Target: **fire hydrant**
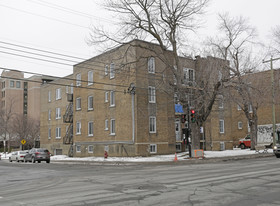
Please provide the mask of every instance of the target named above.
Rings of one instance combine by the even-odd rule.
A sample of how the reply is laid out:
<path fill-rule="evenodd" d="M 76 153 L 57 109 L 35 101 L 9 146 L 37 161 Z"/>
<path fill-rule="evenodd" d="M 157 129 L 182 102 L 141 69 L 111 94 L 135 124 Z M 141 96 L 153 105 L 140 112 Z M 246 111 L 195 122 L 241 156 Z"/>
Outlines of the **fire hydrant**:
<path fill-rule="evenodd" d="M 104 153 L 104 158 L 106 159 L 108 156 L 108 154 L 106 150 Z"/>

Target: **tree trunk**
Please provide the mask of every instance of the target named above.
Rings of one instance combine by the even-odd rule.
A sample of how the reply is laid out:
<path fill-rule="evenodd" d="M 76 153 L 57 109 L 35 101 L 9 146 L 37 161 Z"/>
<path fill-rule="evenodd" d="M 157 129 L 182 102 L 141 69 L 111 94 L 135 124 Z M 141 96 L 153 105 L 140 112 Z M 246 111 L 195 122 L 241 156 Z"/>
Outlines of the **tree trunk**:
<path fill-rule="evenodd" d="M 250 129 L 251 143 L 251 150 L 255 150 L 255 146 L 258 144 L 257 140 L 258 124 L 258 119 L 256 115 L 254 115 L 251 121 L 250 125 Z"/>

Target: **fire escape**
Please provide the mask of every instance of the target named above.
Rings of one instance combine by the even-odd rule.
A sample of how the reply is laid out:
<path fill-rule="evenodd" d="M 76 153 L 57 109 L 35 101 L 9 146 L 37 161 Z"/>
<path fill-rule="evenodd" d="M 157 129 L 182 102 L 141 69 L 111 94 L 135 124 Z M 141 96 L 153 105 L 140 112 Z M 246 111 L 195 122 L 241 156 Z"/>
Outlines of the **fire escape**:
<path fill-rule="evenodd" d="M 63 144 L 70 144 L 70 146 L 68 154 L 69 157 L 73 157 L 73 94 L 67 94 L 67 101 L 69 102 L 69 106 L 68 104 L 65 114 L 63 116 L 63 122 L 65 123 L 69 123 L 69 125 L 66 134 L 63 138 Z"/>

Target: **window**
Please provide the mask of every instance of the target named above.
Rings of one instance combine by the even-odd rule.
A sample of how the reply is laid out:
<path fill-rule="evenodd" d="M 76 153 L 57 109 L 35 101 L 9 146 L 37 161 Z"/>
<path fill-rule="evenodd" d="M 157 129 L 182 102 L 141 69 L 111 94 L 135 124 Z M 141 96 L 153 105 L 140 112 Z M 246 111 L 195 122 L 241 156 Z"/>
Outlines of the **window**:
<path fill-rule="evenodd" d="M 60 108 L 56 108 L 56 119 L 60 119 L 61 117 L 61 109 Z"/>
<path fill-rule="evenodd" d="M 13 88 L 14 86 L 14 80 L 10 80 L 10 87 Z"/>
<path fill-rule="evenodd" d="M 48 128 L 48 139 L 51 139 L 51 128 Z"/>
<path fill-rule="evenodd" d="M 76 77 L 76 86 L 81 86 L 81 74 L 77 74 Z"/>
<path fill-rule="evenodd" d="M 21 86 L 21 82 L 20 81 L 16 81 L 16 88 L 20 88 Z"/>
<path fill-rule="evenodd" d="M 218 81 L 221 81 L 223 77 L 223 75 L 221 71 L 218 71 Z"/>
<path fill-rule="evenodd" d="M 110 105 L 111 107 L 115 106 L 115 93 L 116 92 L 112 91 L 110 93 Z"/>
<path fill-rule="evenodd" d="M 81 122 L 77 121 L 76 124 L 76 134 L 81 134 Z"/>
<path fill-rule="evenodd" d="M 156 133 L 156 117 L 152 116 L 150 117 L 149 118 L 149 132 L 152 133 Z"/>
<path fill-rule="evenodd" d="M 93 145 L 89 145 L 88 148 L 88 153 L 93 153 Z"/>
<path fill-rule="evenodd" d="M 105 122 L 105 130 L 109 130 L 108 119 L 106 119 Z"/>
<path fill-rule="evenodd" d="M 194 70 L 192 69 L 187 68 L 183 68 L 184 82 L 191 82 L 195 81 L 195 79 Z"/>
<path fill-rule="evenodd" d="M 93 110 L 93 96 L 88 96 L 88 110 Z"/>
<path fill-rule="evenodd" d="M 218 101 L 219 107 L 220 109 L 224 108 L 223 101 L 223 97 L 224 96 L 220 95 L 218 96 L 219 100 L 218 99 L 219 103 Z"/>
<path fill-rule="evenodd" d="M 72 82 L 70 85 L 70 94 L 73 94 L 73 90 L 74 84 Z"/>
<path fill-rule="evenodd" d="M 88 85 L 92 85 L 93 83 L 93 71 L 88 71 Z"/>
<path fill-rule="evenodd" d="M 110 68 L 110 79 L 111 79 L 115 77 L 115 67 L 114 63 L 111 63 Z"/>
<path fill-rule="evenodd" d="M 243 125 L 241 121 L 239 121 L 238 124 L 238 129 L 242 129 Z"/>
<path fill-rule="evenodd" d="M 155 61 L 154 57 L 150 57 L 148 60 L 148 72 L 151 73 L 155 73 Z"/>
<path fill-rule="evenodd" d="M 157 145 L 155 144 L 151 144 L 150 147 L 150 153 L 157 153 Z"/>
<path fill-rule="evenodd" d="M 51 91 L 48 91 L 48 102 L 51 102 Z"/>
<path fill-rule="evenodd" d="M 76 148 L 76 152 L 80 153 L 81 151 L 81 145 L 77 145 Z"/>
<path fill-rule="evenodd" d="M 108 102 L 109 98 L 109 92 L 105 92 L 105 102 Z"/>
<path fill-rule="evenodd" d="M 60 127 L 56 127 L 56 138 L 61 138 L 61 128 Z"/>
<path fill-rule="evenodd" d="M 93 122 L 91 121 L 89 122 L 88 123 L 88 136 L 93 136 Z"/>
<path fill-rule="evenodd" d="M 48 120 L 51 120 L 51 110 L 48 110 Z"/>
<path fill-rule="evenodd" d="M 252 114 L 253 110 L 252 105 L 250 104 L 248 109 L 250 114 L 251 112 Z"/>
<path fill-rule="evenodd" d="M 61 88 L 57 88 L 59 89 L 56 89 L 56 100 L 62 99 L 61 98 Z"/>
<path fill-rule="evenodd" d="M 155 103 L 156 101 L 156 92 L 155 87 L 153 87 L 149 86 L 148 91 L 149 99 L 149 103 Z"/>
<path fill-rule="evenodd" d="M 110 133 L 111 135 L 115 135 L 115 119 L 111 119 L 111 128 Z"/>
<path fill-rule="evenodd" d="M 80 98 L 76 98 L 76 110 L 81 110 L 81 98 L 79 97 Z"/>
<path fill-rule="evenodd" d="M 105 72 L 105 76 L 107 76 L 109 71 L 109 66 L 107 64 L 105 67 L 104 74 Z"/>
<path fill-rule="evenodd" d="M 219 120 L 219 129 L 220 133 L 224 133 L 224 120 Z"/>
<path fill-rule="evenodd" d="M 237 110 L 240 111 L 241 110 L 241 106 L 239 105 L 237 105 Z"/>

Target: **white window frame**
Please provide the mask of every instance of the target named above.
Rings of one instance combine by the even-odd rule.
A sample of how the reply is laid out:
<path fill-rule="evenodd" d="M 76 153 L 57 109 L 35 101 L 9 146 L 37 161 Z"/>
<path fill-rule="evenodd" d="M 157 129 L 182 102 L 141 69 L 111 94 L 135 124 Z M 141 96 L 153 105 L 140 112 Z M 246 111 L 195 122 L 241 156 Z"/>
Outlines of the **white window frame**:
<path fill-rule="evenodd" d="M 149 119 L 149 133 L 156 133 L 156 117 L 154 116 L 150 116 Z"/>
<path fill-rule="evenodd" d="M 238 128 L 240 131 L 243 127 L 243 124 L 240 120 L 238 123 Z"/>
<path fill-rule="evenodd" d="M 79 73 L 77 74 L 76 75 L 76 85 L 77 87 L 81 86 L 82 82 L 81 84 L 81 74 Z"/>
<path fill-rule="evenodd" d="M 156 103 L 156 88 L 151 86 L 148 87 L 149 102 L 150 103 Z"/>
<path fill-rule="evenodd" d="M 77 135 L 81 134 L 81 121 L 77 121 L 76 124 L 76 133 Z"/>
<path fill-rule="evenodd" d="M 238 103 L 237 105 L 237 110 L 240 111 L 242 110 L 240 105 Z"/>
<path fill-rule="evenodd" d="M 48 91 L 48 102 L 51 102 L 51 91 Z"/>
<path fill-rule="evenodd" d="M 72 82 L 70 85 L 70 94 L 74 94 L 73 93 L 74 84 Z"/>
<path fill-rule="evenodd" d="M 110 91 L 110 107 L 114 107 L 115 105 L 115 91 Z"/>
<path fill-rule="evenodd" d="M 88 136 L 93 136 L 94 132 L 93 125 L 93 121 L 89 121 L 88 124 Z M 91 126 L 90 127 L 90 125 L 91 125 Z"/>
<path fill-rule="evenodd" d="M 224 107 L 223 95 L 219 95 L 218 98 L 218 105 L 219 109 L 223 109 Z"/>
<path fill-rule="evenodd" d="M 77 97 L 79 98 L 76 98 L 76 110 L 81 110 L 81 97 Z"/>
<path fill-rule="evenodd" d="M 60 139 L 61 137 L 61 127 L 56 127 L 56 139 Z"/>
<path fill-rule="evenodd" d="M 15 81 L 14 80 L 10 80 L 10 88 L 14 88 L 15 86 Z"/>
<path fill-rule="evenodd" d="M 93 71 L 91 70 L 92 71 L 88 71 L 88 85 L 92 85 L 93 83 Z"/>
<path fill-rule="evenodd" d="M 56 108 L 56 119 L 61 119 L 61 108 Z"/>
<path fill-rule="evenodd" d="M 93 96 L 88 96 L 88 109 L 89 111 L 93 110 Z"/>
<path fill-rule="evenodd" d="M 109 100 L 109 92 L 107 90 L 105 93 L 105 102 L 107 103 Z"/>
<path fill-rule="evenodd" d="M 48 139 L 51 139 L 51 128 L 48 128 Z"/>
<path fill-rule="evenodd" d="M 116 78 L 115 77 L 115 65 L 116 64 L 112 63 L 110 65 L 110 79 Z"/>
<path fill-rule="evenodd" d="M 81 153 L 81 145 L 76 145 L 76 151 L 77 153 Z"/>
<path fill-rule="evenodd" d="M 57 88 L 56 91 L 56 100 L 60 100 L 61 98 L 61 88 Z"/>
<path fill-rule="evenodd" d="M 109 130 L 109 124 L 108 119 L 105 119 L 105 129 L 106 131 Z"/>
<path fill-rule="evenodd" d="M 149 57 L 148 60 L 148 73 L 155 73 L 155 58 L 153 57 Z"/>
<path fill-rule="evenodd" d="M 51 110 L 49 108 L 48 113 L 48 120 L 51 120 Z"/>
<path fill-rule="evenodd" d="M 20 81 L 16 81 L 16 88 L 21 88 L 21 82 Z"/>
<path fill-rule="evenodd" d="M 157 144 L 150 144 L 150 153 L 153 154 L 157 153 Z M 152 149 L 153 148 L 155 149 Z"/>
<path fill-rule="evenodd" d="M 105 76 L 107 76 L 109 72 L 109 67 L 110 66 L 106 65 L 105 64 L 104 71 Z"/>
<path fill-rule="evenodd" d="M 93 153 L 93 145 L 89 145 L 88 148 L 88 153 Z"/>
<path fill-rule="evenodd" d="M 111 119 L 110 123 L 111 121 L 110 130 L 110 135 L 115 135 L 116 134 L 115 129 L 116 128 L 115 123 L 115 119 Z"/>
<path fill-rule="evenodd" d="M 225 120 L 221 119 L 219 121 L 219 130 L 220 134 L 224 134 L 225 132 L 224 121 Z"/>

